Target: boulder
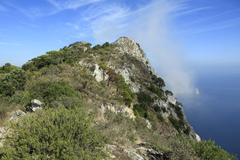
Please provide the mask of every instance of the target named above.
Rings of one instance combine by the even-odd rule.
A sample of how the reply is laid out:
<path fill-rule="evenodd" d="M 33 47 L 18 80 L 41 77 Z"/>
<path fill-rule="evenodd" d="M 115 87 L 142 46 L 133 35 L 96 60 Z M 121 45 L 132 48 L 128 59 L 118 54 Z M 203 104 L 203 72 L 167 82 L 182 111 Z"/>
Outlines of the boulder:
<path fill-rule="evenodd" d="M 148 129 L 152 129 L 152 126 L 149 120 L 145 119 L 146 124 Z"/>
<path fill-rule="evenodd" d="M 15 111 L 11 113 L 10 112 L 10 116 L 9 120 L 11 121 L 15 121 L 19 119 L 21 117 L 25 116 L 26 114 L 26 113 L 20 110 L 16 110 L 18 111 Z"/>
<path fill-rule="evenodd" d="M 42 109 L 42 108 L 44 104 L 40 101 L 36 99 L 33 99 L 31 102 L 30 106 L 28 107 L 27 107 L 29 111 L 34 112 L 38 110 Z"/>
<path fill-rule="evenodd" d="M 195 134 L 197 142 L 200 142 L 201 141 L 201 137 L 197 134 Z"/>
<path fill-rule="evenodd" d="M 100 81 L 107 80 L 108 79 L 108 75 L 106 74 L 102 68 L 99 68 L 101 67 L 97 64 L 95 64 L 94 67 L 93 75 L 95 78 L 97 82 L 102 82 Z"/>

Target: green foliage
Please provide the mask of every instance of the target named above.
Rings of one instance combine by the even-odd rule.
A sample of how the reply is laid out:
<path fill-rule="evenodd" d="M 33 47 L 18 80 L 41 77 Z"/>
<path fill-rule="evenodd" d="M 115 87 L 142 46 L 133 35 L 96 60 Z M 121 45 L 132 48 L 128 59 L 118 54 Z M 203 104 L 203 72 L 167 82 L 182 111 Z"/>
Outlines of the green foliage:
<path fill-rule="evenodd" d="M 137 95 L 138 101 L 140 104 L 144 104 L 146 106 L 150 106 L 153 102 L 153 101 L 152 97 L 148 94 L 144 92 L 139 92 Z"/>
<path fill-rule="evenodd" d="M 32 100 L 31 98 L 31 94 L 27 91 L 20 91 L 16 92 L 12 97 L 10 97 L 9 101 L 10 99 L 11 103 L 15 103 L 23 105 L 23 106 L 27 104 Z"/>
<path fill-rule="evenodd" d="M 216 145 L 213 141 L 204 141 L 197 143 L 193 143 L 193 147 L 198 157 L 205 160 L 236 160 L 236 157 L 228 153 L 220 147 Z"/>
<path fill-rule="evenodd" d="M 111 43 L 107 42 L 102 45 L 97 45 L 93 47 L 93 48 L 94 53 L 101 54 L 99 55 L 105 56 L 103 55 L 108 55 L 114 52 L 114 44 L 109 44 Z M 105 57 L 101 57 L 103 58 Z"/>
<path fill-rule="evenodd" d="M 46 54 L 33 59 L 27 63 L 23 65 L 22 69 L 27 70 L 35 71 L 40 69 L 44 67 L 46 67 L 52 65 L 56 65 L 62 63 L 64 60 L 63 52 L 59 51 L 51 51 Z"/>
<path fill-rule="evenodd" d="M 69 48 L 82 49 L 84 47 L 90 48 L 92 45 L 91 43 L 85 42 L 76 42 L 74 43 L 70 45 L 69 44 Z"/>
<path fill-rule="evenodd" d="M 169 119 L 170 121 L 176 130 L 180 133 L 182 133 L 182 132 L 187 135 L 189 135 L 189 134 L 191 130 L 189 126 L 188 126 L 186 121 L 183 119 L 178 119 L 174 118 L 171 114 L 169 117 Z"/>
<path fill-rule="evenodd" d="M 152 92 L 154 93 L 160 98 L 162 98 L 164 95 L 164 91 L 160 88 L 152 84 L 147 88 Z"/>
<path fill-rule="evenodd" d="M 90 48 L 91 44 L 89 43 L 81 43 L 77 42 L 67 47 L 66 47 L 58 51 L 51 51 L 46 53 L 46 54 L 33 59 L 27 63 L 23 65 L 22 69 L 23 68 L 25 70 L 36 71 L 42 68 L 47 67 L 51 65 L 56 65 L 64 63 L 71 64 L 79 60 L 84 52 L 84 49 L 82 48 Z"/>
<path fill-rule="evenodd" d="M 19 69 L 17 69 L 10 72 L 10 73 L 5 75 L 1 80 L 0 78 L 0 94 L 4 95 L 5 96 L 11 96 L 18 90 L 23 90 L 27 79 L 26 75 L 24 71 Z"/>
<path fill-rule="evenodd" d="M 128 105 L 130 105 L 131 104 L 133 100 L 135 95 L 134 94 L 129 87 L 129 85 L 125 83 L 125 82 L 124 78 L 120 75 L 115 75 L 117 76 L 115 80 L 116 80 L 115 82 L 118 89 L 118 91 L 122 98 L 124 102 Z"/>
<path fill-rule="evenodd" d="M 138 116 L 140 116 L 146 118 L 148 117 L 147 107 L 143 104 L 135 104 L 133 107 L 134 114 Z"/>
<path fill-rule="evenodd" d="M 171 91 L 167 90 L 166 89 L 165 94 L 168 95 L 173 96 L 173 93 Z"/>
<path fill-rule="evenodd" d="M 10 64 L 11 63 L 7 63 L 1 67 L 0 68 L 0 74 L 5 73 L 9 73 L 10 72 L 18 69 L 19 68 L 15 66 Z"/>
<path fill-rule="evenodd" d="M 148 118 L 149 110 L 150 112 L 150 107 L 153 102 L 153 101 L 152 97 L 148 94 L 144 92 L 140 92 L 137 94 L 138 104 L 135 104 L 133 109 L 135 114 L 136 115 L 146 118 Z"/>
<path fill-rule="evenodd" d="M 87 160 L 95 160 L 102 159 L 103 157 L 102 149 L 104 141 L 102 136 L 93 128 L 91 126 L 89 120 L 81 109 L 74 109 L 70 110 L 63 108 L 59 108 L 58 110 L 50 109 L 43 111 L 41 111 L 33 115 L 26 117 L 17 123 L 13 125 L 14 133 L 7 138 L 1 152 L 1 159 L 12 160 L 29 159 L 40 159 L 63 160 L 67 159 L 76 160 L 80 159 Z"/>
<path fill-rule="evenodd" d="M 31 96 L 32 98 L 36 98 L 42 100 L 45 104 L 49 105 L 54 102 L 58 101 L 59 102 L 64 102 L 64 100 L 62 100 L 67 98 L 65 97 L 69 97 L 73 99 L 78 96 L 78 94 L 71 86 L 64 82 L 57 82 L 51 81 L 47 81 L 45 82 L 41 82 L 37 83 L 33 86 L 30 89 Z"/>
<path fill-rule="evenodd" d="M 165 83 L 163 79 L 159 77 L 155 76 L 157 75 L 152 75 L 152 79 L 155 84 L 159 87 L 161 88 L 165 86 Z"/>
<path fill-rule="evenodd" d="M 179 119 L 184 120 L 184 115 L 181 107 L 177 105 L 172 105 L 174 104 L 169 103 L 169 106 L 173 108 Z"/>

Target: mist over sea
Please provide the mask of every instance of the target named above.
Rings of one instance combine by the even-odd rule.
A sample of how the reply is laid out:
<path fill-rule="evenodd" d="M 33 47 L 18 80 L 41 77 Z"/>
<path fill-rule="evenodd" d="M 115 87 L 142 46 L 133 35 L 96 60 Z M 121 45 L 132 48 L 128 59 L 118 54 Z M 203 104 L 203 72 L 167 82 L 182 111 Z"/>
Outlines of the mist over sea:
<path fill-rule="evenodd" d="M 240 67 L 235 66 L 233 67 L 223 67 L 209 68 L 199 69 L 196 74 L 196 85 L 199 89 L 200 95 L 193 97 L 189 98 L 185 97 L 179 97 L 180 101 L 185 105 L 184 109 L 187 116 L 188 120 L 194 128 L 196 132 L 200 135 L 202 139 L 211 139 L 215 141 L 225 149 L 230 152 L 238 155 L 239 158 L 240 154 Z"/>

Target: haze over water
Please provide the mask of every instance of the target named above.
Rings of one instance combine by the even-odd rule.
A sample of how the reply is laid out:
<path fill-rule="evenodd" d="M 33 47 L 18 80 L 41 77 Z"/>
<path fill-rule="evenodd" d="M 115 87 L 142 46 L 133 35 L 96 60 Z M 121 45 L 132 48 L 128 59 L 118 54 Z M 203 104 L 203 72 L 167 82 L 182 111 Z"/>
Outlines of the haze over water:
<path fill-rule="evenodd" d="M 230 68 L 218 68 L 212 70 L 206 69 L 197 72 L 197 85 L 200 91 L 200 96 L 193 98 L 180 98 L 183 103 L 185 107 L 185 112 L 189 121 L 199 135 L 204 139 L 211 139 L 215 141 L 225 149 L 232 153 L 240 155 L 240 123 L 239 119 L 240 111 L 240 105 L 239 101 L 240 95 L 240 73 L 237 68 L 240 68 L 238 67 Z"/>

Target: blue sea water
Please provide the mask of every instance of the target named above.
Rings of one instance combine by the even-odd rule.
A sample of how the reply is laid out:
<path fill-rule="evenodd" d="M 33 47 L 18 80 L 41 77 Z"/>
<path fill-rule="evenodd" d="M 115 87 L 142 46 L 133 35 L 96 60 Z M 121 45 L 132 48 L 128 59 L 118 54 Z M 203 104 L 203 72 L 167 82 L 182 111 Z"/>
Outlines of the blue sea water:
<path fill-rule="evenodd" d="M 200 91 L 200 95 L 198 96 L 188 98 L 186 97 L 180 99 L 183 103 L 185 112 L 189 121 L 195 130 L 201 137 L 203 139 L 209 139 L 213 140 L 218 144 L 228 151 L 237 155 L 240 156 L 240 72 L 238 72 L 236 68 L 234 70 L 230 68 L 226 69 L 219 69 L 213 70 L 202 70 L 197 73 L 197 78 L 196 85 Z"/>

